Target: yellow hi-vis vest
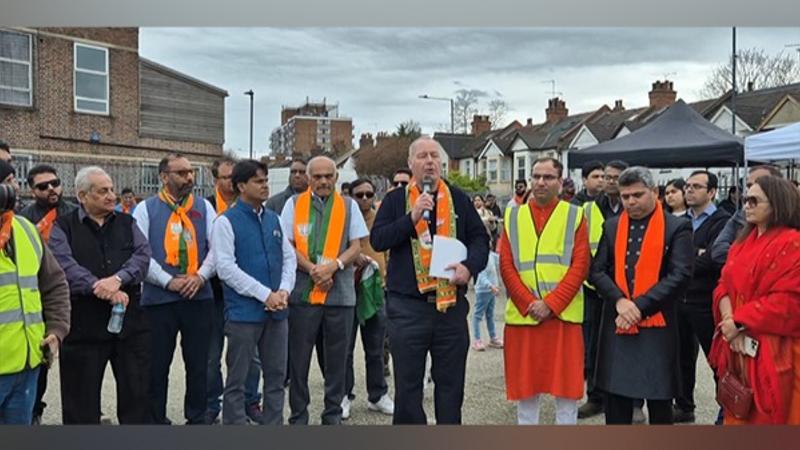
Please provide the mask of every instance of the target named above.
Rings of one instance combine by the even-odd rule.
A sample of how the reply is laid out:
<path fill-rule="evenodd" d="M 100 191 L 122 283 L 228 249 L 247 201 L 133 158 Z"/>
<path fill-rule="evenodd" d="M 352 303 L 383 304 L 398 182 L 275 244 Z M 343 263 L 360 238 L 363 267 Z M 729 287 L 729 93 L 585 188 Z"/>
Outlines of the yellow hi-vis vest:
<path fill-rule="evenodd" d="M 582 219 L 581 208 L 560 200 L 544 227 L 541 236 L 537 235 L 529 204 L 506 209 L 505 216 L 505 228 L 510 244 L 514 265 L 523 282 L 535 295 L 538 299 L 543 299 L 556 288 L 565 276 L 571 264 L 575 235 Z M 584 314 L 584 298 L 582 288 L 581 288 L 568 306 L 557 317 L 565 322 L 582 323 Z M 536 325 L 539 323 L 532 317 L 523 315 L 511 300 L 506 302 L 505 321 L 506 325 Z"/>
<path fill-rule="evenodd" d="M 0 356 L 0 375 L 14 374 L 29 368 L 36 368 L 42 363 L 43 353 L 40 346 L 45 334 L 45 325 L 43 321 L 41 297 L 38 287 L 38 275 L 43 253 L 42 241 L 33 224 L 24 218 L 14 217 L 12 225 L 13 248 L 16 262 L 0 250 Z"/>
<path fill-rule="evenodd" d="M 598 249 L 599 243 L 602 235 L 604 219 L 602 212 L 596 202 L 597 201 L 589 201 L 583 204 L 584 215 L 587 222 L 587 227 L 589 234 L 589 243 L 592 257 L 594 257 Z"/>

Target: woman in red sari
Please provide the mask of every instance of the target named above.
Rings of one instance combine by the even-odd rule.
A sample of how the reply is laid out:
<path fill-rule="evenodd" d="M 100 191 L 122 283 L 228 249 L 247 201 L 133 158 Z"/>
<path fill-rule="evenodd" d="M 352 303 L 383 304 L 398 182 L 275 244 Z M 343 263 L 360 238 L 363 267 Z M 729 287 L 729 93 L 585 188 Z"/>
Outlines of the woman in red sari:
<path fill-rule="evenodd" d="M 745 213 L 747 224 L 732 247 L 714 295 L 713 311 L 719 332 L 715 336 L 709 360 L 720 380 L 729 370 L 740 376 L 743 368 L 745 382 L 753 390 L 753 405 L 747 418 L 738 420 L 729 411 L 725 412 L 725 424 L 800 424 L 800 230 L 800 195 L 789 181 L 771 176 L 760 177 L 748 190 L 745 200 Z M 745 336 L 758 342 L 756 357 L 746 356 Z"/>

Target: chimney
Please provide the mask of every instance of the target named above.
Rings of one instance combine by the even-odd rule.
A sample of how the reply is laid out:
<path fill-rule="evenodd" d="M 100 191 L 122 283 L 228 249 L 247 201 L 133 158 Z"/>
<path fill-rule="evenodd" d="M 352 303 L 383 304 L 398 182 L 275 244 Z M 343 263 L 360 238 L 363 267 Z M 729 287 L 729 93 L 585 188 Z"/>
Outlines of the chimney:
<path fill-rule="evenodd" d="M 650 107 L 660 109 L 671 105 L 676 102 L 677 95 L 673 88 L 673 82 L 666 80 L 662 82 L 657 79 L 652 85 L 652 89 L 649 94 Z"/>
<path fill-rule="evenodd" d="M 625 111 L 625 107 L 623 105 L 623 100 L 621 99 L 617 99 L 619 100 L 615 100 L 615 104 L 613 110 L 611 111 L 616 112 L 620 112 Z"/>
<path fill-rule="evenodd" d="M 376 137 L 376 146 L 380 146 L 384 143 L 389 141 L 390 137 L 388 133 L 383 131 L 379 132 Z"/>
<path fill-rule="evenodd" d="M 491 122 L 488 115 L 474 115 L 472 123 L 472 136 L 478 136 L 482 134 L 491 130 Z"/>
<path fill-rule="evenodd" d="M 531 127 L 533 126 L 532 119 L 533 118 L 527 118 L 526 125 L 526 127 Z"/>
<path fill-rule="evenodd" d="M 555 97 L 548 100 L 548 106 L 546 110 L 546 120 L 548 123 L 552 122 L 556 122 L 567 117 L 568 115 L 568 110 L 564 101 L 557 97 Z"/>
<path fill-rule="evenodd" d="M 373 148 L 374 146 L 374 141 L 372 135 L 369 133 L 364 133 L 363 135 L 362 133 L 359 142 L 359 149 L 364 149 Z"/>

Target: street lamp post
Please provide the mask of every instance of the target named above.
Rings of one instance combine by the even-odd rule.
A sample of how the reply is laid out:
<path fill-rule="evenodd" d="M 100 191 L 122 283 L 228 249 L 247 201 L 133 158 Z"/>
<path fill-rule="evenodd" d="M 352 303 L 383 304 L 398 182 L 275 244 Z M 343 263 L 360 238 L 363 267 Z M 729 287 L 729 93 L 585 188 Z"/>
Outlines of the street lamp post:
<path fill-rule="evenodd" d="M 450 103 L 450 114 L 451 130 L 451 134 L 454 134 L 454 101 L 452 98 L 433 97 L 426 94 L 417 96 L 422 99 L 436 100 L 447 101 Z"/>
<path fill-rule="evenodd" d="M 250 136 L 249 155 L 250 159 L 253 159 L 253 119 L 254 91 L 251 89 L 243 93 L 250 97 Z"/>

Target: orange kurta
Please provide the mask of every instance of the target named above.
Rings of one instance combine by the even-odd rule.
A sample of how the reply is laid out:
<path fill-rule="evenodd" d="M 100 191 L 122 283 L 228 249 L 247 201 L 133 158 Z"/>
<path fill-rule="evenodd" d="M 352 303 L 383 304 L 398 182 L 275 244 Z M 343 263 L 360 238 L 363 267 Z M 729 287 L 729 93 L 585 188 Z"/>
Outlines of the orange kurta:
<path fill-rule="evenodd" d="M 511 400 L 522 400 L 541 393 L 548 393 L 558 397 L 579 400 L 584 394 L 584 348 L 581 324 L 568 323 L 553 317 L 535 326 L 506 326 L 504 351 L 507 398 Z M 554 316 L 565 309 L 580 289 L 588 273 L 591 258 L 585 221 L 583 221 L 576 232 L 572 263 L 564 279 L 558 284 L 557 288 L 543 299 L 553 312 Z M 511 301 L 524 315 L 531 303 L 537 298 L 523 283 L 514 266 L 508 237 L 504 231 L 499 244 L 501 274 Z M 557 204 L 555 200 L 543 208 L 530 201 L 532 217 L 538 234 L 540 234 Z"/>

